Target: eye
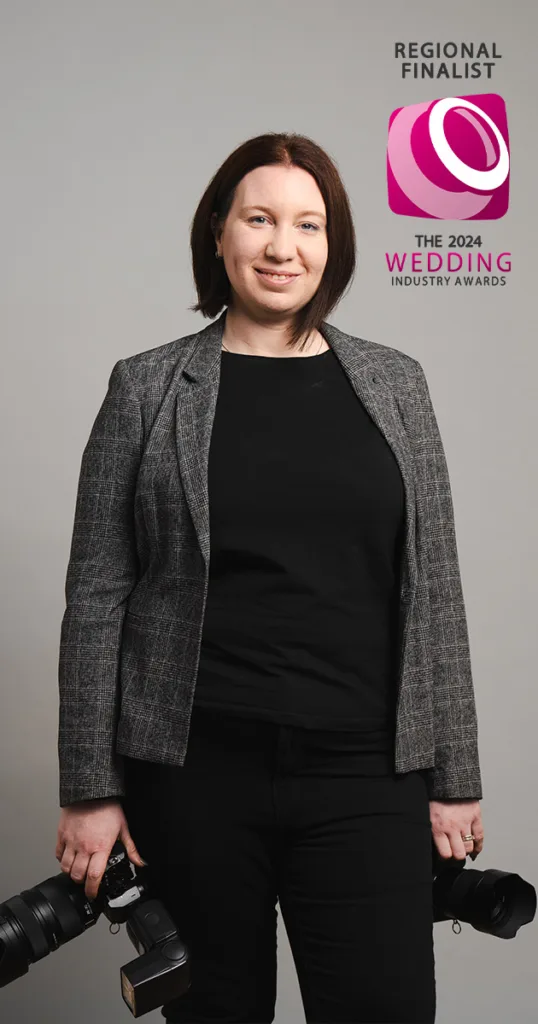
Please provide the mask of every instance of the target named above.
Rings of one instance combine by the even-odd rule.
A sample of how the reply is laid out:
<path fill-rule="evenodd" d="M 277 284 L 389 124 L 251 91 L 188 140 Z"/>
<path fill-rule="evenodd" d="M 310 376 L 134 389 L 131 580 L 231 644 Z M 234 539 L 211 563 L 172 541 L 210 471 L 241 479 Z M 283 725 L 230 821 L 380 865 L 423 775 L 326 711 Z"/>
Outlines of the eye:
<path fill-rule="evenodd" d="M 319 226 L 308 222 L 304 222 L 302 226 L 305 226 L 305 224 L 310 227 L 312 227 L 315 231 L 319 231 Z M 256 215 L 256 216 L 249 218 L 249 222 L 252 221 L 259 220 L 263 219 L 263 220 L 267 219 L 262 215 Z"/>

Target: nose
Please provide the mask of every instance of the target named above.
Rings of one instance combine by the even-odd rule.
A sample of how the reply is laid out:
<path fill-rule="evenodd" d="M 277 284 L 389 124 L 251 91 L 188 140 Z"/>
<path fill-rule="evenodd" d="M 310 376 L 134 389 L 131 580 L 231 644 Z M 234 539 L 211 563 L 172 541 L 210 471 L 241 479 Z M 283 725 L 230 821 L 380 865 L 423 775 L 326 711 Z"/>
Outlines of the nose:
<path fill-rule="evenodd" d="M 296 246 L 291 234 L 284 228 L 280 228 L 275 231 L 267 245 L 266 250 L 266 255 L 276 259 L 280 262 L 296 258 Z"/>

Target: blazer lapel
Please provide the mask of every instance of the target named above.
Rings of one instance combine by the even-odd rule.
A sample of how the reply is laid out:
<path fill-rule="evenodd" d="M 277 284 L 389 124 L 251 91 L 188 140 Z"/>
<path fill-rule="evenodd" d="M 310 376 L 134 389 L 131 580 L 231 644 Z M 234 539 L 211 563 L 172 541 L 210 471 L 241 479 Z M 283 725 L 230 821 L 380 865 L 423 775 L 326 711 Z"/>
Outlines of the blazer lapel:
<path fill-rule="evenodd" d="M 208 479 L 209 450 L 220 377 L 221 347 L 226 315 L 225 311 L 218 319 L 196 334 L 196 344 L 179 378 L 175 420 L 178 463 L 185 494 L 204 561 L 208 569 L 210 549 Z M 405 535 L 402 589 L 404 596 L 415 588 L 417 573 L 415 547 L 415 495 L 412 453 L 391 385 L 386 378 L 382 359 L 366 340 L 347 335 L 324 321 L 320 329 L 339 360 L 355 392 L 393 451 L 401 473 L 405 492 Z"/>
<path fill-rule="evenodd" d="M 176 405 L 176 438 L 178 462 L 186 499 L 207 570 L 209 566 L 210 548 L 208 478 L 209 451 L 220 377 L 221 346 L 227 310 L 196 335 L 196 345 L 180 376 Z"/>

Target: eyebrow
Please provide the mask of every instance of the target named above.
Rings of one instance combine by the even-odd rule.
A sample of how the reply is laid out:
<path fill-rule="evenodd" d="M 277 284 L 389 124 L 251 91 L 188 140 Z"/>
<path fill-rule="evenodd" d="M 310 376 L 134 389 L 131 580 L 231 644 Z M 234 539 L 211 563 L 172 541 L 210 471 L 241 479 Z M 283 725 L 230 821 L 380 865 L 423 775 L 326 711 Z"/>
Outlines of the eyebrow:
<path fill-rule="evenodd" d="M 320 211 L 310 210 L 305 210 L 298 214 L 299 217 L 306 216 L 315 216 L 325 221 L 325 217 Z M 250 206 L 244 206 L 240 212 L 242 213 L 250 209 L 256 209 L 261 210 L 267 213 L 271 213 L 271 209 L 261 205 L 252 205 Z"/>

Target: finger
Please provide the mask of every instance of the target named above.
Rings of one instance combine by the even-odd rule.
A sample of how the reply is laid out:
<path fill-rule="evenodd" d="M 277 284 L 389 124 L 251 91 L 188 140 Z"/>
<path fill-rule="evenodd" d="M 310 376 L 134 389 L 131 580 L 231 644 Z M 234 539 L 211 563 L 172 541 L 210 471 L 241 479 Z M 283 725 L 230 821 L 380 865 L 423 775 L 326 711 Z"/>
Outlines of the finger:
<path fill-rule="evenodd" d="M 126 828 L 123 828 L 120 833 L 120 838 L 124 846 L 129 859 L 137 864 L 147 866 L 147 864 L 139 853 L 133 840 Z"/>
<path fill-rule="evenodd" d="M 68 874 L 70 874 L 72 866 L 76 856 L 76 852 L 74 848 L 66 845 L 60 862 L 60 866 L 62 870 Z"/>
<path fill-rule="evenodd" d="M 474 840 L 472 845 L 471 856 L 473 860 L 482 850 L 484 839 L 484 831 L 480 814 L 477 814 L 475 818 L 474 818 L 468 831 L 469 834 L 473 833 Z"/>
<path fill-rule="evenodd" d="M 65 840 L 63 839 L 58 839 L 55 850 L 56 859 L 60 861 L 62 859 L 66 844 Z"/>
<path fill-rule="evenodd" d="M 448 837 L 445 833 L 434 833 L 433 837 L 437 850 L 442 858 L 447 859 L 452 856 L 452 852 L 450 843 Z"/>
<path fill-rule="evenodd" d="M 87 898 L 93 900 L 97 897 L 101 881 L 109 859 L 110 852 L 100 851 L 93 854 L 89 862 L 86 879 L 85 892 Z"/>
<path fill-rule="evenodd" d="M 454 829 L 450 831 L 449 836 L 454 858 L 465 860 L 468 852 L 470 852 L 473 848 L 473 841 L 468 841 L 464 842 L 460 831 Z"/>
<path fill-rule="evenodd" d="M 468 855 L 472 855 L 475 851 L 475 845 L 473 840 L 469 840 L 465 841 L 462 840 L 465 852 L 465 857 Z"/>
<path fill-rule="evenodd" d="M 474 847 L 473 853 L 471 855 L 473 859 L 481 853 L 483 846 L 483 841 L 478 841 L 480 842 L 475 842 Z"/>
<path fill-rule="evenodd" d="M 78 851 L 75 856 L 70 873 L 71 877 L 75 882 L 79 883 L 84 880 L 89 860 L 89 855 L 81 851 Z"/>

